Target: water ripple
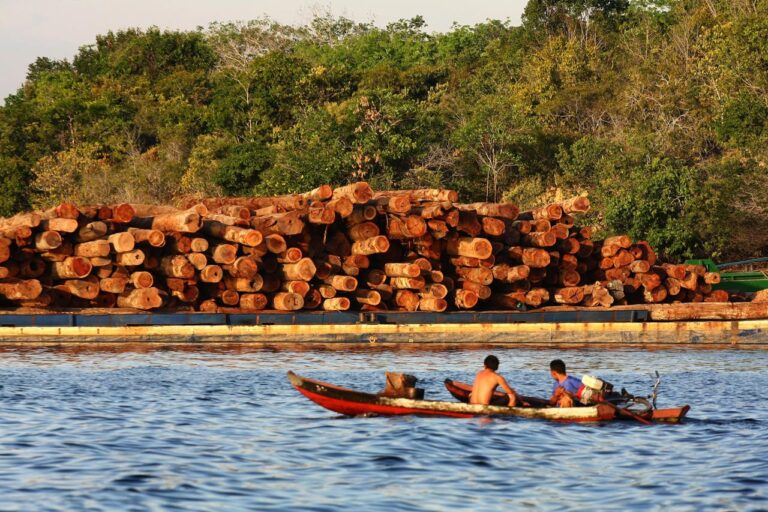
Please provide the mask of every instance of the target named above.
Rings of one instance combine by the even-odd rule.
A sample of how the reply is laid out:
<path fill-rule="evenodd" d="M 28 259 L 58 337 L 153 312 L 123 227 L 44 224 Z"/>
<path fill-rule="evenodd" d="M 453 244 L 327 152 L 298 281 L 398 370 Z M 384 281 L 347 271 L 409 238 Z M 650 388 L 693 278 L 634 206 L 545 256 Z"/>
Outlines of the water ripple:
<path fill-rule="evenodd" d="M 322 410 L 291 389 L 284 376 L 288 369 L 327 381 L 371 391 L 382 388 L 385 369 L 417 374 L 430 399 L 451 399 L 441 386 L 444 377 L 470 381 L 485 353 L 478 351 L 406 351 L 372 350 L 290 352 L 232 347 L 212 350 L 104 351 L 7 349 L 0 351 L 0 492 L 0 510 L 374 510 L 504 510 L 526 508 L 541 510 L 679 509 L 684 510 L 761 509 L 768 507 L 768 414 L 754 399 L 768 384 L 768 353 L 747 351 L 583 351 L 496 350 L 502 362 L 500 370 L 523 394 L 544 395 L 549 389 L 548 360 L 563 356 L 575 373 L 595 373 L 634 392 L 648 391 L 653 369 L 663 373 L 660 405 L 692 404 L 691 419 L 681 425 L 647 427 L 639 424 L 568 425 L 518 419 L 347 418 Z"/>

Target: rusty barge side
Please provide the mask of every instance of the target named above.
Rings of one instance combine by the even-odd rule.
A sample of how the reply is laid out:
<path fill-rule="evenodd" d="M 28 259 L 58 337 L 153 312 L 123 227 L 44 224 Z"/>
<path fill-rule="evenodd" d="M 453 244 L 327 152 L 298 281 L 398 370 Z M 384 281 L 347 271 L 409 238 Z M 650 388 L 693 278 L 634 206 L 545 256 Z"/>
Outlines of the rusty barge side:
<path fill-rule="evenodd" d="M 412 313 L 400 312 L 303 312 L 299 313 L 263 312 L 230 314 L 181 312 L 165 313 L 78 311 L 62 311 L 50 314 L 25 311 L 4 312 L 0 317 L 0 345 L 47 345 L 89 343 L 234 343 L 260 346 L 305 345 L 417 345 L 451 347 L 489 346 L 552 347 L 639 347 L 768 348 L 768 304 L 724 303 L 720 304 L 677 304 L 604 308 L 555 307 L 526 312 L 503 311 L 499 312 Z"/>

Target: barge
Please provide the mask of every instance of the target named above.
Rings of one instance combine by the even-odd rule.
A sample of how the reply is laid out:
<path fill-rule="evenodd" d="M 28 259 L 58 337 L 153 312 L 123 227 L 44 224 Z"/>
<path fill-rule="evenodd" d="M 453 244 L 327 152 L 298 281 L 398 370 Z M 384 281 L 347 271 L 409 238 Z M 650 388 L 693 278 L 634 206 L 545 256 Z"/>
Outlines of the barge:
<path fill-rule="evenodd" d="M 150 313 L 133 310 L 86 310 L 38 311 L 20 310 L 0 312 L 0 345 L 51 345 L 89 343 L 125 343 L 192 344 L 231 343 L 278 347 L 287 345 L 348 347 L 352 345 L 470 347 L 484 346 L 562 348 L 684 347 L 768 349 L 768 304 L 746 303 L 699 303 L 695 304 L 660 304 L 603 308 L 549 307 L 531 311 L 415 312 L 284 312 L 266 311 L 235 313 L 167 312 Z"/>

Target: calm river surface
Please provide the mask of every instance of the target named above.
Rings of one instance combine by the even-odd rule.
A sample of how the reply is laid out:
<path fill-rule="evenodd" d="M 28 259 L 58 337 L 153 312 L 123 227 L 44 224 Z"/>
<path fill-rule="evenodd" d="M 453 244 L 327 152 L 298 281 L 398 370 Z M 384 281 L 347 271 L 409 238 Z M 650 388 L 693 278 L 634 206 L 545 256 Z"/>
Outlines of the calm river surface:
<path fill-rule="evenodd" d="M 235 349 L 227 350 L 120 352 L 41 350 L 0 350 L 0 510 L 383 510 L 509 510 L 525 508 L 548 510 L 764 510 L 768 509 L 768 352 L 734 351 L 574 351 L 494 350 L 501 360 L 500 370 L 521 393 L 543 396 L 552 388 L 547 370 L 550 359 L 562 356 L 573 373 L 593 372 L 638 394 L 649 392 L 654 369 L 663 375 L 659 406 L 693 405 L 686 424 L 646 426 L 627 422 L 599 425 L 557 424 L 521 419 L 343 418 L 306 400 L 290 387 L 285 377 L 286 370 L 373 392 L 383 387 L 385 369 L 417 374 L 430 399 L 451 399 L 441 385 L 444 378 L 471 380 L 487 351 L 280 351 Z"/>

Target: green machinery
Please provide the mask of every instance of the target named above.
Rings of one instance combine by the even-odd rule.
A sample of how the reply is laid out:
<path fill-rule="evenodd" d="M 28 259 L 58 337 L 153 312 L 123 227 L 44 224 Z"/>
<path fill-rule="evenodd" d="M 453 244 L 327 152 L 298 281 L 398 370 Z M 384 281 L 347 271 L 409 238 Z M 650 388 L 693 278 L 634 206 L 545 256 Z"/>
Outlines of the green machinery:
<path fill-rule="evenodd" d="M 710 259 L 701 259 L 687 260 L 685 263 L 705 266 L 708 272 L 720 272 L 721 280 L 719 284 L 713 285 L 713 289 L 721 289 L 731 292 L 754 292 L 768 288 L 768 271 L 754 270 L 746 271 L 730 272 L 725 269 L 736 266 L 749 266 L 763 262 L 768 262 L 768 257 L 747 260 L 720 264 L 716 264 Z"/>

